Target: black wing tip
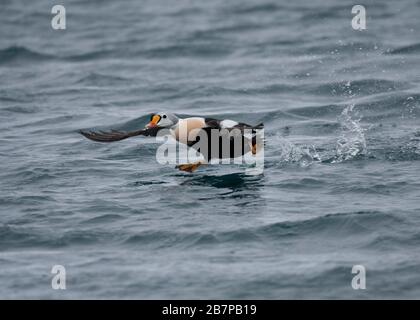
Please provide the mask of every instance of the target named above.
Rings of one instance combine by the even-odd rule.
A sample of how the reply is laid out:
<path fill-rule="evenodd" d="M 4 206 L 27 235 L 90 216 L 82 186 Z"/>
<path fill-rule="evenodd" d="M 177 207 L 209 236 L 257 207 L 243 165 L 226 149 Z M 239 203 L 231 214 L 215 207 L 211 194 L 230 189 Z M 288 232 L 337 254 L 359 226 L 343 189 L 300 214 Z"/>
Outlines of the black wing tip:
<path fill-rule="evenodd" d="M 86 130 L 81 129 L 77 131 L 78 133 L 86 137 L 88 135 L 92 132 L 90 131 L 88 131 Z"/>
<path fill-rule="evenodd" d="M 104 137 L 100 137 L 102 136 L 97 134 L 99 133 L 89 130 L 84 130 L 80 129 L 82 130 L 78 130 L 78 133 L 82 135 L 86 138 L 93 141 L 98 142 L 108 142 L 102 138 Z"/>
<path fill-rule="evenodd" d="M 106 142 L 113 142 L 122 140 L 130 137 L 131 135 L 128 133 L 114 130 L 110 131 L 106 131 L 100 130 L 96 131 L 86 130 L 78 130 L 79 133 L 88 139 L 97 142 L 105 143 Z"/>

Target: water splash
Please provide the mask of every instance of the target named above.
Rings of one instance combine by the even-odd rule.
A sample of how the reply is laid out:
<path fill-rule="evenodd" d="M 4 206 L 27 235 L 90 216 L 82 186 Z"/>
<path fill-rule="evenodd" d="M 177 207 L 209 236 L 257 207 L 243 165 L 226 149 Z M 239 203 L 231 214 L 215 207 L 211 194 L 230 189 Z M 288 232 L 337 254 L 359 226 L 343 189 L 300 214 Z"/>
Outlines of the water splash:
<path fill-rule="evenodd" d="M 364 129 L 361 127 L 360 122 L 361 118 L 355 110 L 354 112 L 354 106 L 353 104 L 346 107 L 342 112 L 338 119 L 341 127 L 341 135 L 337 141 L 336 148 L 336 154 L 335 159 L 331 162 L 335 163 L 344 161 L 352 159 L 357 156 L 366 154 L 367 147 L 366 146 L 366 141 L 364 133 Z"/>
<path fill-rule="evenodd" d="M 416 119 L 416 113 L 418 112 L 418 108 L 420 107 L 419 99 L 413 96 L 409 96 L 402 104 L 403 106 L 403 110 L 401 115 L 401 119 Z"/>
<path fill-rule="evenodd" d="M 314 145 L 308 146 L 299 146 L 285 139 L 278 134 L 275 136 L 277 151 L 275 152 L 279 152 L 277 156 L 280 163 L 297 163 L 302 167 L 306 167 L 311 165 L 312 163 L 321 161 L 320 157 Z"/>

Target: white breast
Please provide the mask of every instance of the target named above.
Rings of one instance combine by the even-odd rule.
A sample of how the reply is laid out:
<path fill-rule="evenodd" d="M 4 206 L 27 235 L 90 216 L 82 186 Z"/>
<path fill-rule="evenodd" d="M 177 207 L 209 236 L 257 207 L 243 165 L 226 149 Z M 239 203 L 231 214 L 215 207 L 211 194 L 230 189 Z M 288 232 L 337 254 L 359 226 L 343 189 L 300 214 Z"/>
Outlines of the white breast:
<path fill-rule="evenodd" d="M 177 127 L 173 130 L 175 138 L 180 142 L 183 143 L 187 143 L 188 140 L 193 140 L 196 138 L 195 137 L 193 130 L 197 130 L 206 127 L 205 126 L 205 122 L 204 118 L 197 117 L 195 118 L 188 118 L 179 120 Z M 197 131 L 195 132 L 198 133 Z"/>
<path fill-rule="evenodd" d="M 231 120 L 227 119 L 220 122 L 220 127 L 223 128 L 231 128 L 238 124 L 238 122 Z"/>

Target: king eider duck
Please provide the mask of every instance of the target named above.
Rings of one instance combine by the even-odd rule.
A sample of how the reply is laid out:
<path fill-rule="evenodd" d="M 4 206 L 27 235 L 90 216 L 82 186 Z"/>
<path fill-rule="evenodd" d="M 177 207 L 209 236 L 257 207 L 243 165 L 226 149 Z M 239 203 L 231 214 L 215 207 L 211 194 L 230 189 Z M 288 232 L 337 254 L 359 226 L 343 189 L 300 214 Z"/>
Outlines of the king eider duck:
<path fill-rule="evenodd" d="M 147 136 L 156 137 L 162 129 L 167 129 L 167 135 L 171 136 L 179 142 L 195 149 L 204 156 L 204 160 L 193 163 L 182 164 L 175 166 L 180 170 L 188 172 L 193 172 L 201 165 L 209 163 L 211 159 L 233 159 L 244 155 L 250 152 L 255 155 L 261 146 L 257 144 L 257 131 L 263 129 L 263 123 L 253 126 L 240 122 L 227 119 L 223 120 L 201 117 L 190 117 L 182 119 L 174 114 L 167 112 L 159 112 L 161 113 L 152 114 L 149 122 L 144 129 L 126 132 L 114 130 L 108 132 L 98 131 L 100 132 L 81 130 L 79 131 L 82 135 L 91 140 L 98 142 L 113 142 L 136 136 Z M 203 144 L 199 144 L 202 134 L 206 134 L 207 140 L 206 148 L 203 148 Z M 220 146 L 227 137 L 228 145 L 228 152 Z M 240 144 L 239 149 L 237 146 L 238 140 Z M 216 152 L 212 151 L 212 145 Z M 212 134 L 215 132 L 219 133 L 216 135 Z"/>

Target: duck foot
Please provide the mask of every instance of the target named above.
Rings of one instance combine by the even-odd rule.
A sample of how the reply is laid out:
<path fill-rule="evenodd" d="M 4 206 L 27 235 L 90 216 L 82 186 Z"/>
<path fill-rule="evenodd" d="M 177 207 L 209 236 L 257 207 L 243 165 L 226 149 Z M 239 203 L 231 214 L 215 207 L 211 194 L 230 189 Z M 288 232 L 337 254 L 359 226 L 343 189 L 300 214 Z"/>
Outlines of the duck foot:
<path fill-rule="evenodd" d="M 252 155 L 256 155 L 257 153 L 257 144 L 253 144 L 251 148 Z"/>
<path fill-rule="evenodd" d="M 200 162 L 195 162 L 197 163 L 185 164 L 177 165 L 175 168 L 180 170 L 183 171 L 192 173 L 193 172 L 200 166 L 204 163 Z"/>

